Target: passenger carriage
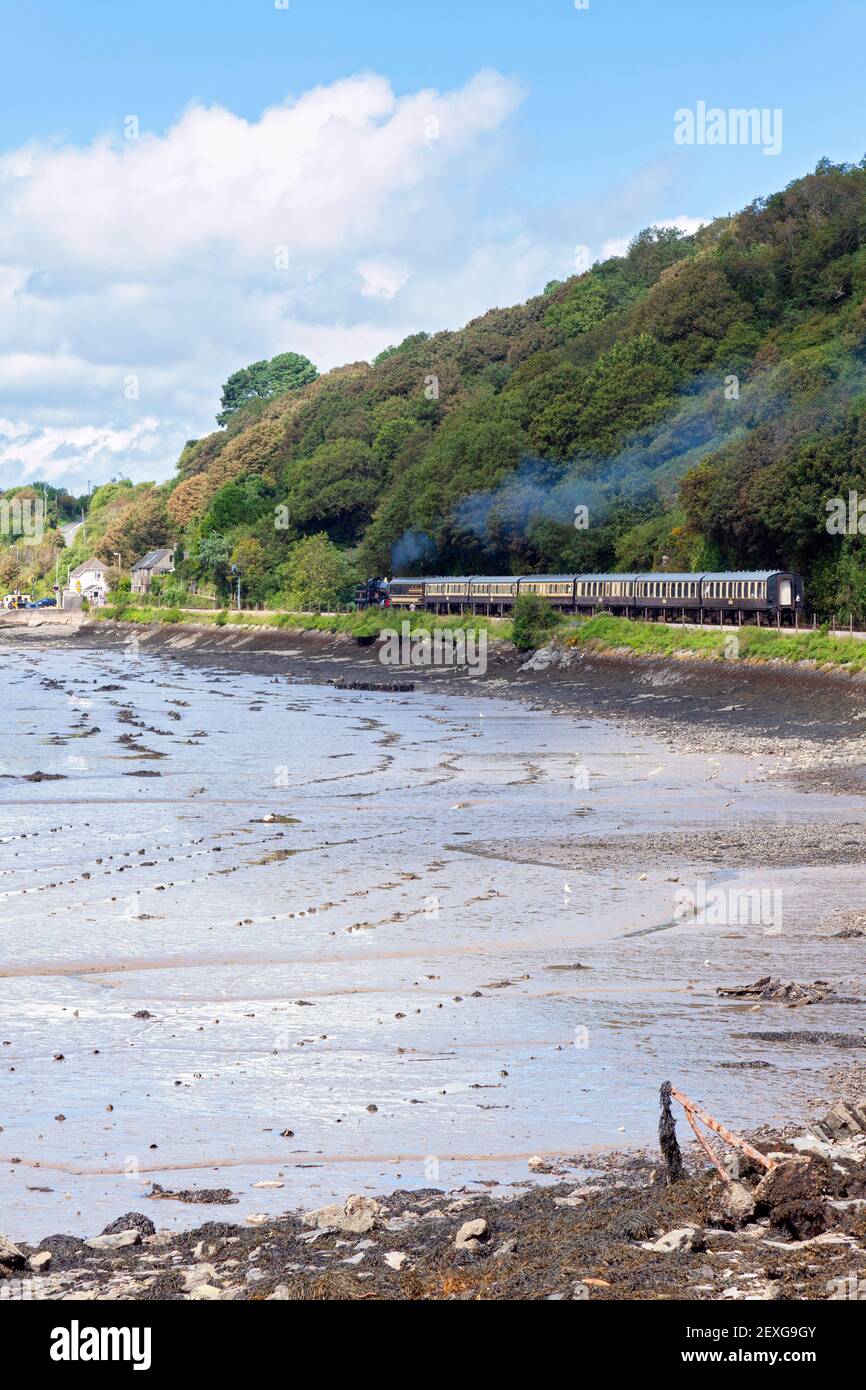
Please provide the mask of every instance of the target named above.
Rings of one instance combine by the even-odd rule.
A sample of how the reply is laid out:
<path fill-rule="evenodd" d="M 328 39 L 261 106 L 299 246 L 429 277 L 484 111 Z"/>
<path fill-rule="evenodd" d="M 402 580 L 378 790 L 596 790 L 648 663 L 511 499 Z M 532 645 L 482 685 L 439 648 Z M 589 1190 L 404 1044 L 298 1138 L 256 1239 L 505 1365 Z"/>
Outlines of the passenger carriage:
<path fill-rule="evenodd" d="M 774 623 L 792 619 L 796 624 L 804 612 L 804 588 L 801 576 L 790 572 L 755 571 L 743 572 L 710 573 L 703 576 L 702 589 L 702 607 L 706 618 L 723 622 L 729 620 L 741 622 L 744 616 L 753 616 L 759 624 L 766 618 Z"/>
<path fill-rule="evenodd" d="M 605 612 L 639 619 L 678 622 L 751 622 L 796 626 L 806 611 L 802 576 L 786 571 L 752 571 L 748 572 L 492 576 L 394 578 L 390 583 L 390 605 L 411 610 L 422 608 L 445 614 L 468 611 L 502 615 L 512 609 L 519 595 L 534 594 L 564 612 L 584 613 Z"/>
<path fill-rule="evenodd" d="M 389 590 L 390 606 L 407 609 L 411 612 L 424 607 L 425 601 L 425 585 L 427 581 L 422 578 L 395 578 L 390 581 Z"/>

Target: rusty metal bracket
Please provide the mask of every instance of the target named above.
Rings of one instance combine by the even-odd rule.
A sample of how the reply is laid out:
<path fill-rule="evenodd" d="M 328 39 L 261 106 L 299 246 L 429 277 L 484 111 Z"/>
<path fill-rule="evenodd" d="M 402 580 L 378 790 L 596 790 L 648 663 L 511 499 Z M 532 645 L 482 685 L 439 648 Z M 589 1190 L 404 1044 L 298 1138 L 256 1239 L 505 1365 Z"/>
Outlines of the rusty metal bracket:
<path fill-rule="evenodd" d="M 729 1130 L 676 1088 L 671 1086 L 670 1093 L 683 1107 L 687 1118 L 701 1146 L 723 1178 L 728 1182 L 732 1182 L 732 1178 L 719 1161 L 706 1137 L 698 1128 L 697 1119 L 730 1146 L 740 1151 L 770 1172 L 777 1164 L 772 1160 L 767 1158 L 741 1137 Z"/>

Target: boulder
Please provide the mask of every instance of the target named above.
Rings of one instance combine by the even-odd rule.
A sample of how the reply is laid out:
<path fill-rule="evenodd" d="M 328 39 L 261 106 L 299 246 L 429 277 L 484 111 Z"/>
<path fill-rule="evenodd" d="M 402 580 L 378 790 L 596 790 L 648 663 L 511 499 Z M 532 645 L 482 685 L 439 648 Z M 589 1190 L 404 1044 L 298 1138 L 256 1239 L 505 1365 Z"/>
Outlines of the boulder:
<path fill-rule="evenodd" d="M 142 1236 L 153 1236 L 155 1232 L 155 1226 L 152 1220 L 142 1213 L 130 1212 L 113 1221 L 102 1230 L 101 1235 L 111 1235 L 133 1230 L 138 1230 Z"/>
<path fill-rule="evenodd" d="M 771 1226 L 788 1234 L 799 1240 L 811 1238 L 822 1233 L 827 1227 L 827 1212 L 823 1193 L 824 1163 L 819 1159 L 798 1157 L 779 1163 L 760 1181 L 754 1193 L 756 1212 L 760 1215 L 768 1215 Z"/>
<path fill-rule="evenodd" d="M 642 1242 L 642 1248 L 655 1253 L 671 1253 L 683 1251 L 691 1253 L 705 1249 L 704 1235 L 701 1228 L 694 1226 L 687 1226 L 666 1233 L 654 1242 Z"/>
<path fill-rule="evenodd" d="M 136 1229 L 131 1229 L 102 1235 L 85 1240 L 85 1244 L 88 1248 L 99 1251 L 107 1251 L 128 1248 L 141 1244 L 141 1232 Z"/>
<path fill-rule="evenodd" d="M 0 1234 L 0 1265 L 13 1268 L 17 1268 L 23 1266 L 25 1258 L 22 1252 L 6 1237 Z"/>
<path fill-rule="evenodd" d="M 482 1219 L 477 1219 L 464 1222 L 455 1235 L 455 1247 L 459 1250 L 468 1250 L 473 1252 L 479 1250 L 489 1238 L 490 1233 L 488 1223 Z"/>
<path fill-rule="evenodd" d="M 332 1204 L 304 1213 L 302 1220 L 304 1225 L 316 1228 L 328 1228 L 351 1234 L 365 1234 L 378 1225 L 382 1210 L 380 1204 L 374 1200 L 365 1196 L 357 1194 L 349 1197 L 344 1205 Z"/>
<path fill-rule="evenodd" d="M 752 1219 L 755 1209 L 755 1202 L 753 1194 L 745 1185 L 739 1182 L 731 1182 L 724 1184 L 713 1206 L 712 1219 L 725 1226 L 739 1227 Z"/>

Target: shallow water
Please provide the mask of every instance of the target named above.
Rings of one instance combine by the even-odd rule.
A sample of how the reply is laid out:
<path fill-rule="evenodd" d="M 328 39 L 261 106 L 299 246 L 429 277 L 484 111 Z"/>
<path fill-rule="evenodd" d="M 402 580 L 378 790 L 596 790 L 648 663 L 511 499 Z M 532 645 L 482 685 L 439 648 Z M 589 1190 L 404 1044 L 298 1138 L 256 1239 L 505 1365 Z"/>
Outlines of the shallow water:
<path fill-rule="evenodd" d="M 677 829 L 731 821 L 860 820 L 859 802 L 794 792 L 766 782 L 760 761 L 677 754 L 612 724 L 560 717 L 473 695 L 355 693 L 185 667 L 160 656 L 4 649 L 0 671 L 5 721 L 0 774 L 0 1231 L 31 1241 L 57 1229 L 92 1234 L 123 1210 L 146 1209 L 160 1226 L 320 1203 L 356 1190 L 524 1180 L 527 1156 L 653 1141 L 659 1084 L 668 1077 L 734 1127 L 796 1117 L 820 1087 L 820 1071 L 851 1054 L 740 1039 L 751 1028 L 857 1030 L 863 1010 L 839 1004 L 797 1011 L 717 1000 L 715 987 L 767 974 L 855 982 L 863 943 L 817 941 L 815 927 L 834 906 L 862 905 L 866 871 L 860 867 L 742 872 L 729 881 L 784 893 L 783 933 L 765 924 L 671 924 L 677 887 L 669 869 L 641 877 L 624 865 L 586 875 L 495 858 L 503 839 Z M 240 1202 L 227 1209 L 144 1200 L 153 1180 L 166 1188 L 230 1187 Z M 721 1063 L 761 1059 L 771 1066 L 742 1073 Z M 490 856 L 465 853 L 460 842 L 486 842 Z M 38 769 L 64 780 L 21 781 Z"/>

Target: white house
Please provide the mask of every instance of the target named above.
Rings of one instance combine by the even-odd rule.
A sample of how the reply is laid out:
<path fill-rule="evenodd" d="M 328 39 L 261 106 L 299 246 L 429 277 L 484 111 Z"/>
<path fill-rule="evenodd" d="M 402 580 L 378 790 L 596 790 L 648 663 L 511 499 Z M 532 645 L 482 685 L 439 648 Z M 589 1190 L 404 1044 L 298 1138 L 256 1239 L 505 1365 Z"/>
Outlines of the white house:
<path fill-rule="evenodd" d="M 85 598 L 92 604 L 100 606 L 106 602 L 108 591 L 106 573 L 109 567 L 104 561 L 92 557 L 69 572 L 67 588 L 67 592 Z"/>

